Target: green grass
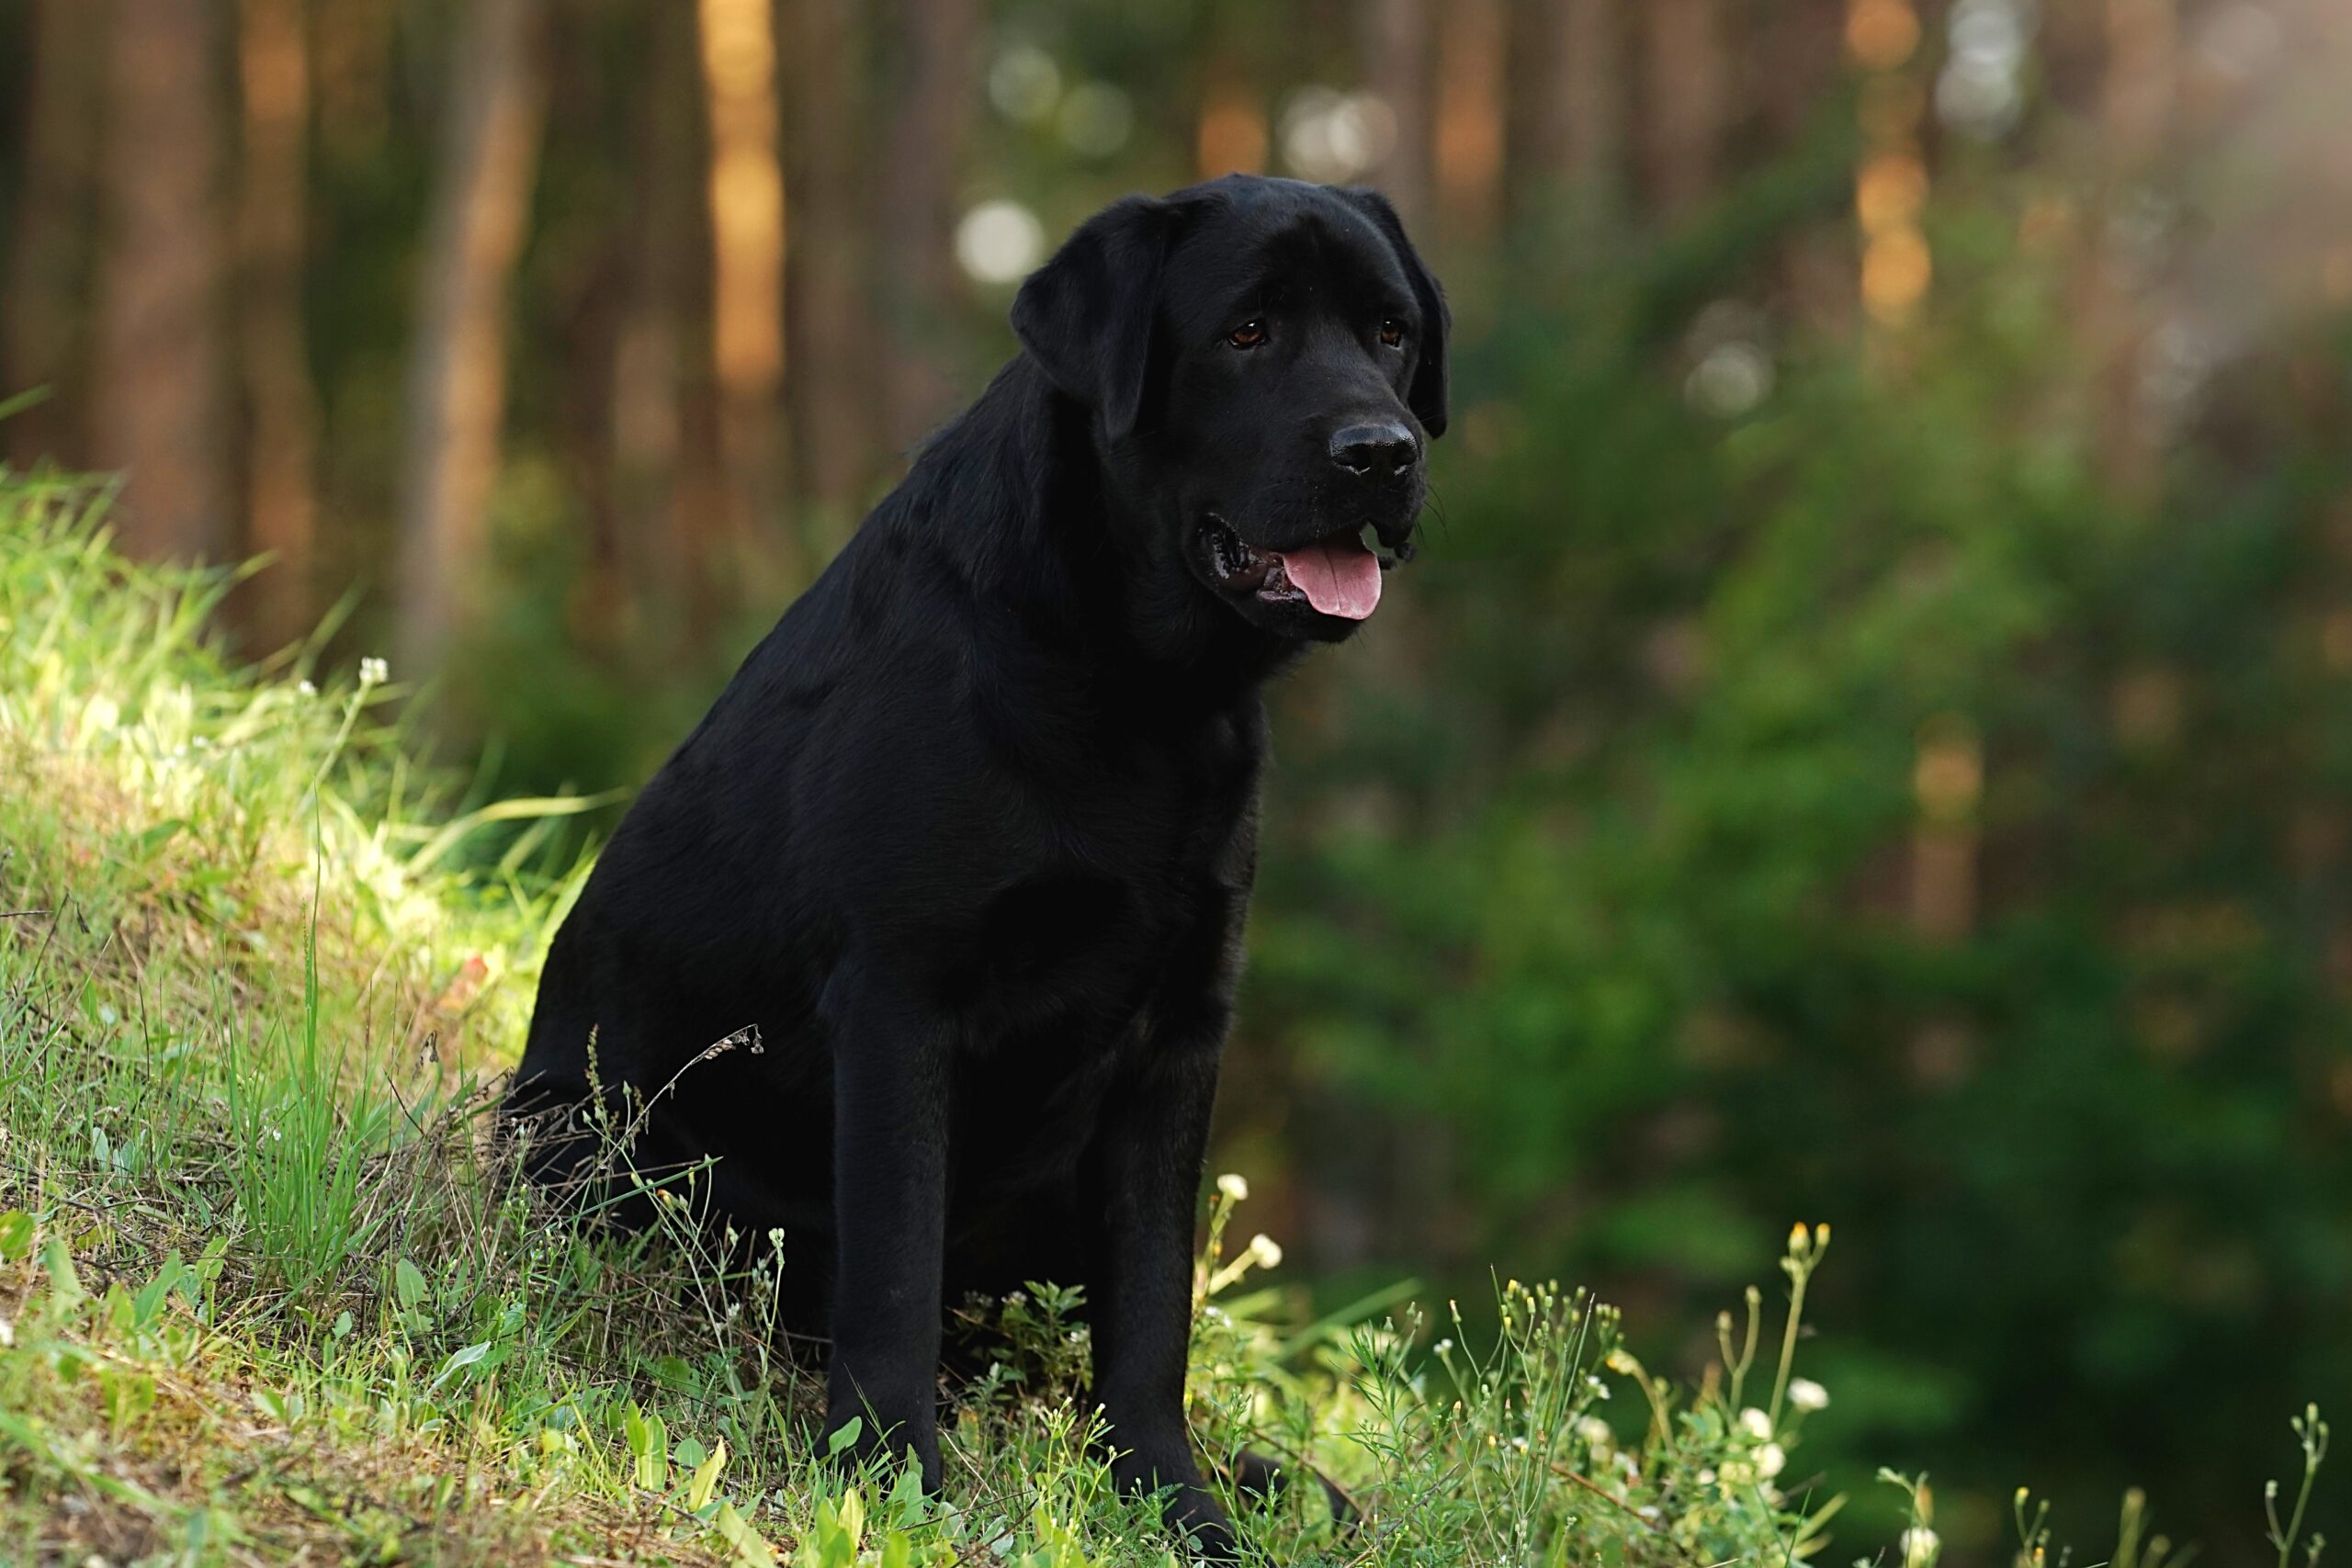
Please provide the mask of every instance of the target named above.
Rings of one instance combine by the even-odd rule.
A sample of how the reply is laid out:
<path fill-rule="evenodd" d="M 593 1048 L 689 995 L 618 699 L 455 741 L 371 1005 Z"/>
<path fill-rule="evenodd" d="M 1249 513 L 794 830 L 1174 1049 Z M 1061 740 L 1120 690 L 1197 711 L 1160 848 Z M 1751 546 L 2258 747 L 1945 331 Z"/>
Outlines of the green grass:
<path fill-rule="evenodd" d="M 409 760 L 380 666 L 331 679 L 301 651 L 258 670 L 226 660 L 206 632 L 223 579 L 124 564 L 106 546 L 102 486 L 0 470 L 0 1559 L 11 1562 L 612 1562 L 1110 1565 L 1171 1562 L 1150 1506 L 1115 1496 L 1088 1442 L 1085 1331 L 1068 1294 L 1046 1287 L 967 1312 L 994 1366 L 956 1395 L 944 1500 L 927 1500 L 890 1472 L 842 1476 L 812 1451 L 815 1385 L 771 1348 L 766 1267 L 728 1277 L 678 1201 L 658 1234 L 627 1244 L 582 1239 L 511 1183 L 485 1136 L 498 1076 L 520 1041 L 536 961 L 581 874 L 558 828 L 583 801 L 481 802 Z M 1838 1503 L 1808 1479 L 1802 1439 L 1824 1393 L 1793 1373 L 1804 1288 L 1829 1237 L 1799 1226 L 1783 1258 L 1791 1301 L 1722 1320 L 1721 1362 L 1683 1390 L 1631 1359 L 1611 1308 L 1555 1286 L 1502 1286 L 1499 1337 L 1481 1343 L 1392 1292 L 1322 1320 L 1302 1319 L 1270 1243 L 1224 1246 L 1244 1190 L 1230 1181 L 1211 1197 L 1194 1348 L 1195 1427 L 1213 1458 L 1246 1445 L 1313 1460 L 1353 1496 L 1363 1521 L 1337 1531 L 1314 1487 L 1299 1487 L 1246 1526 L 1270 1562 L 1366 1564 L 1787 1564 L 1828 1548 Z M 1912 1500 L 1913 1528 L 1897 1541 L 1837 1540 L 1836 1554 L 1931 1568 L 1938 1551 L 1926 1485 L 1889 1473 Z M 2314 1411 L 2274 1543 L 2288 1561 L 2325 1438 Z M 2122 1568 L 2162 1568 L 2133 1501 L 2111 1559 Z M 2045 1544 L 2019 1501 L 2021 1553 Z"/>

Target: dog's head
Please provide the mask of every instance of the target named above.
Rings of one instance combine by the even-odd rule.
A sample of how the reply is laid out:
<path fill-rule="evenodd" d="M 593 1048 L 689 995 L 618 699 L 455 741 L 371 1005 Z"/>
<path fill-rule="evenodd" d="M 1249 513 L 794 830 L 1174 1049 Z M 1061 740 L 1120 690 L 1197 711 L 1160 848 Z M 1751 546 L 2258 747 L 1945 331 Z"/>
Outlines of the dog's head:
<path fill-rule="evenodd" d="M 1128 197 L 1089 220 L 1019 291 L 1012 321 L 1024 347 L 1058 390 L 1091 410 L 1097 446 L 1119 491 L 1147 515 L 1148 537 L 1128 540 L 1162 593 L 1204 594 L 1256 626 L 1288 639 L 1340 640 L 1372 613 L 1380 596 L 1382 569 L 1406 555 L 1426 491 L 1426 446 L 1446 427 L 1448 308 L 1390 205 L 1376 192 L 1231 175 L 1163 198 Z"/>

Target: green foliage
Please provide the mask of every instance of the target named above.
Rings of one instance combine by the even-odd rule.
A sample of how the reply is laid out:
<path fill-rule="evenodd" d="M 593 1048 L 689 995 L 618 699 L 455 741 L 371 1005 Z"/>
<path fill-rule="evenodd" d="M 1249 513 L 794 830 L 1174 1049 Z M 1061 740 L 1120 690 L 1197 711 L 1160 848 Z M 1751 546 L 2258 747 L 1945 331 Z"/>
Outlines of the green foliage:
<path fill-rule="evenodd" d="M 1744 255 L 1715 261 L 1724 310 L 1666 312 L 1690 267 L 1682 251 L 1596 261 L 1464 359 L 1428 549 L 1363 637 L 1288 692 L 1238 1055 L 1297 1062 L 1321 1116 L 1387 1132 L 1353 1136 L 1418 1177 L 1384 1190 L 1386 1257 L 1473 1269 L 1491 1254 L 1671 1293 L 1686 1320 L 1720 1297 L 1739 1242 L 1791 1208 L 1831 1215 L 1862 1243 L 1823 1302 L 1841 1332 L 1820 1354 L 1842 1391 L 1832 1472 L 1852 1491 L 1891 1438 L 1934 1462 L 1975 1551 L 2019 1460 L 2054 1479 L 2071 1511 L 2143 1477 L 2210 1529 L 2243 1504 L 2211 1461 L 2257 1441 L 2304 1388 L 2352 1386 L 2352 1341 L 2324 1325 L 2352 1280 L 2352 1033 L 2346 1033 L 2347 676 L 2341 322 L 2254 348 L 2298 365 L 2295 396 L 2229 385 L 2135 488 L 2103 457 L 2098 390 L 2070 318 L 2072 276 L 2021 239 L 2006 191 L 1943 195 L 1936 310 L 1906 334 L 1774 341 L 1738 302 L 1765 293 Z M 1752 412 L 1724 418 L 1687 380 L 1712 332 L 1750 334 L 1778 383 Z M 1701 316 L 1690 345 L 1659 341 L 1644 323 Z"/>

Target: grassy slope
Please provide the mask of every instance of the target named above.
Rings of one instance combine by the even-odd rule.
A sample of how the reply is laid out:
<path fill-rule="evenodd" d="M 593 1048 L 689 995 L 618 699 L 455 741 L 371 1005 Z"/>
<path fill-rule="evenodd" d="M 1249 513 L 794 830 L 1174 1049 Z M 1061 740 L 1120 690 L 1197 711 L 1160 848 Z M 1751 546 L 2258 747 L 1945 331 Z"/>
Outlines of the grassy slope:
<path fill-rule="evenodd" d="M 720 1278 L 678 1205 L 673 1235 L 628 1247 L 578 1240 L 507 1183 L 482 1140 L 492 1075 L 519 1040 L 536 957 L 577 872 L 544 859 L 552 801 L 460 811 L 377 722 L 390 692 L 371 670 L 339 682 L 232 667 L 204 636 L 216 581 L 124 566 L 95 528 L 104 496 L 84 482 L 0 474 L 0 1560 L 292 1561 L 1166 1563 L 1148 1510 L 1112 1496 L 1083 1440 L 1084 1333 L 1051 1292 L 979 1311 L 1000 1362 L 949 1421 L 947 1504 L 925 1502 L 886 1474 L 839 1478 L 808 1453 L 809 1382 L 769 1353 L 759 1277 Z M 1250 1527 L 1274 1562 L 1781 1563 L 1819 1545 L 1826 1514 L 1796 1453 L 1809 1398 L 1789 1399 L 1780 1325 L 1734 1327 L 1753 1362 L 1680 1397 L 1615 1348 L 1613 1314 L 1577 1295 L 1509 1288 L 1504 1342 L 1477 1359 L 1450 1341 L 1413 1350 L 1415 1322 L 1289 1322 L 1284 1293 L 1249 1278 L 1273 1252 L 1220 1246 L 1237 1195 L 1213 1199 L 1193 1383 L 1205 1447 L 1310 1453 L 1357 1498 L 1367 1522 L 1342 1537 L 1303 1487 Z M 1798 1234 L 1787 1269 L 1800 1280 L 1826 1238 Z M 1931 1537 L 1915 1534 L 1897 1552 L 1928 1568 Z"/>

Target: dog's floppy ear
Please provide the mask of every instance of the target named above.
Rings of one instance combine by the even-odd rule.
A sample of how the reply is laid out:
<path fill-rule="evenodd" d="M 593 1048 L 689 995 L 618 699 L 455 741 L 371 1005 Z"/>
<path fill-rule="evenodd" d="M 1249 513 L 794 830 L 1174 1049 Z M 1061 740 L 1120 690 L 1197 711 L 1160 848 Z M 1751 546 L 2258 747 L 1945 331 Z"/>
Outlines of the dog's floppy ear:
<path fill-rule="evenodd" d="M 1176 228 L 1176 208 L 1170 201 L 1132 196 L 1114 203 L 1082 224 L 1049 260 L 1023 284 L 1012 308 L 1011 323 L 1023 346 L 1059 390 L 1095 410 L 1114 440 L 1132 433 L 1142 416 L 1149 378 L 1154 325 L 1164 263 Z"/>
<path fill-rule="evenodd" d="M 1414 375 L 1408 391 L 1407 404 L 1430 437 L 1442 436 L 1448 423 L 1448 387 L 1447 351 L 1452 318 L 1441 287 L 1405 233 L 1400 218 L 1385 197 L 1371 187 L 1352 187 L 1343 193 L 1373 219 L 1393 245 L 1408 276 L 1422 321 Z"/>

